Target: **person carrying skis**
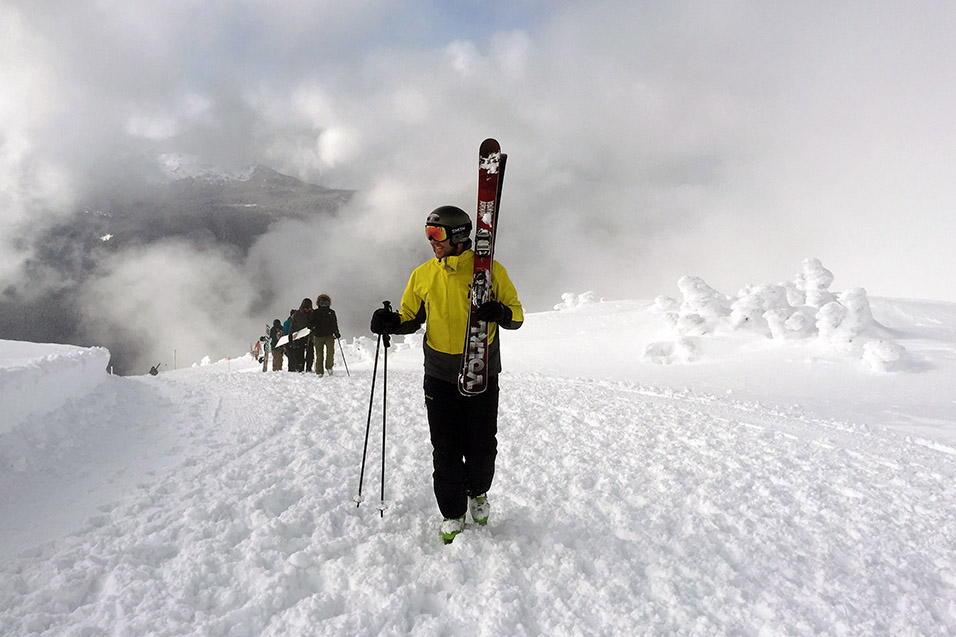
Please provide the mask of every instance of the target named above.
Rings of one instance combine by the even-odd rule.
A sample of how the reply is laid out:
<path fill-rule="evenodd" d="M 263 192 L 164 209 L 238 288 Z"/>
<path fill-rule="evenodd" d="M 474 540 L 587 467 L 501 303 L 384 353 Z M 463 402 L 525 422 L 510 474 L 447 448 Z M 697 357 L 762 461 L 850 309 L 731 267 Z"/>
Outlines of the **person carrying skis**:
<path fill-rule="evenodd" d="M 464 527 L 466 508 L 477 524 L 486 524 L 490 513 L 489 491 L 493 480 L 497 450 L 498 375 L 501 369 L 500 346 L 497 328 L 518 329 L 523 321 L 523 311 L 514 286 L 504 267 L 495 261 L 492 267 L 492 299 L 476 309 L 479 318 L 489 323 L 489 383 L 484 393 L 466 397 L 459 392 L 458 382 L 469 319 L 469 287 L 472 281 L 475 254 L 471 247 L 472 222 L 468 214 L 456 206 L 441 206 L 429 214 L 425 225 L 426 235 L 435 256 L 412 272 L 402 298 L 400 313 L 380 308 L 373 313 L 369 329 L 375 334 L 411 334 L 426 324 L 424 344 L 424 390 L 433 454 L 433 486 L 438 506 L 443 518 L 440 534 L 447 545 Z"/>
<path fill-rule="evenodd" d="M 276 343 L 284 334 L 283 326 L 279 319 L 274 319 L 272 326 L 269 333 L 270 341 L 270 347 L 273 357 L 272 371 L 282 371 L 284 353 L 283 355 L 284 346 L 277 348 Z"/>
<path fill-rule="evenodd" d="M 289 359 L 289 371 L 305 372 L 306 356 L 306 348 L 311 346 L 311 339 L 308 335 L 293 341 L 290 336 L 288 355 Z M 293 336 L 299 331 L 305 328 L 312 328 L 312 302 L 310 298 L 304 298 L 301 303 L 299 309 L 294 311 L 290 319 L 289 334 Z"/>
<path fill-rule="evenodd" d="M 313 313 L 313 339 L 315 351 L 315 371 L 318 376 L 322 377 L 326 369 L 331 377 L 333 373 L 334 359 L 334 342 L 341 337 L 339 331 L 336 314 L 331 308 L 331 298 L 325 294 L 320 294 L 316 300 L 316 308 Z"/>

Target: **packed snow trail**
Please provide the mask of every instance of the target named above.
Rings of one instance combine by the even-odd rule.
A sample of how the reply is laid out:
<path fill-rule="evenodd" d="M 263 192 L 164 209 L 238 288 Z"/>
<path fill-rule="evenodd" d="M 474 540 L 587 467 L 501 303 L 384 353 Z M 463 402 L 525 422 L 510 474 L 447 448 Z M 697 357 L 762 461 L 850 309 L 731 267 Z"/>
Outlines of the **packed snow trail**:
<path fill-rule="evenodd" d="M 389 370 L 386 496 L 389 506 L 380 518 L 381 390 L 377 387 L 362 507 L 354 504 L 368 409 L 370 370 L 353 370 L 352 377 L 197 371 L 107 381 L 118 405 L 135 401 L 151 413 L 136 424 L 137 452 L 110 475 L 127 488 L 58 539 L 1 559 L 0 635 L 25 635 L 487 635 L 947 635 L 956 633 L 956 456 L 877 430 L 715 396 L 663 390 L 631 383 L 506 373 L 502 378 L 498 467 L 488 527 L 470 526 L 448 547 L 439 539 L 420 371 Z M 127 414 L 102 421 L 103 438 L 128 426 Z"/>

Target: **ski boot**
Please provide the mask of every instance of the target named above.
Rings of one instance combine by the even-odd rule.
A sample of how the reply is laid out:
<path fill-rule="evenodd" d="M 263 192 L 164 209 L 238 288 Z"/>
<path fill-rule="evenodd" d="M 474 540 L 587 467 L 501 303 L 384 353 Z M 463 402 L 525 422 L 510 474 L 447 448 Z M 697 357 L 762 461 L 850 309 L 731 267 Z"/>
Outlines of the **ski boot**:
<path fill-rule="evenodd" d="M 469 510 L 475 523 L 482 525 L 486 525 L 489 517 L 491 508 L 486 493 L 469 499 Z"/>
<path fill-rule="evenodd" d="M 440 527 L 441 536 L 445 545 L 452 543 L 455 537 L 464 529 L 465 517 L 463 516 L 459 518 L 445 518 Z"/>

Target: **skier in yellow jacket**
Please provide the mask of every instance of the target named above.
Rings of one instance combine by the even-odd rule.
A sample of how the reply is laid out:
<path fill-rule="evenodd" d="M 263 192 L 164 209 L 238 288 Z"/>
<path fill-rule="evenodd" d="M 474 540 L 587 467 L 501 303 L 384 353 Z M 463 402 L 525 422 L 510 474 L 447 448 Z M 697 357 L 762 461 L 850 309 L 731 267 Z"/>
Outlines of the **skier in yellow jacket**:
<path fill-rule="evenodd" d="M 477 524 L 487 524 L 490 509 L 487 493 L 493 481 L 497 444 L 498 374 L 501 370 L 499 328 L 518 329 L 523 321 L 522 307 L 506 269 L 495 260 L 492 267 L 492 298 L 477 309 L 478 317 L 489 322 L 489 380 L 487 390 L 476 396 L 463 396 L 457 388 L 467 330 L 470 305 L 469 290 L 472 279 L 475 253 L 471 250 L 472 221 L 466 212 L 454 206 L 441 206 L 426 218 L 426 234 L 435 257 L 413 270 L 403 296 L 400 312 L 390 312 L 382 308 L 373 313 L 370 328 L 376 334 L 410 334 L 426 324 L 424 344 L 424 389 L 433 453 L 433 477 L 435 496 L 444 519 L 440 531 L 447 544 L 463 529 L 467 509 Z"/>

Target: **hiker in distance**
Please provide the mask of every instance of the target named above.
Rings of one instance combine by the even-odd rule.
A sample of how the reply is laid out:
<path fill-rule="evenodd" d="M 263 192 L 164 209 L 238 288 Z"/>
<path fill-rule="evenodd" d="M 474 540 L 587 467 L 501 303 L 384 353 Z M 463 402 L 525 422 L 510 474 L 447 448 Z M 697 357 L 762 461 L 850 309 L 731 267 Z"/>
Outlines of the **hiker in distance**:
<path fill-rule="evenodd" d="M 326 371 L 331 377 L 333 373 L 334 361 L 334 342 L 341 337 L 338 326 L 336 313 L 331 307 L 331 298 L 326 294 L 320 294 L 316 300 L 316 308 L 313 313 L 313 340 L 315 352 L 315 371 L 318 376 L 323 376 Z"/>
<path fill-rule="evenodd" d="M 307 335 L 295 340 L 291 340 L 293 335 L 304 329 L 313 327 L 313 310 L 311 298 L 304 298 L 301 303 L 299 309 L 294 311 L 291 316 L 289 329 L 290 341 L 287 347 L 287 355 L 289 360 L 288 371 L 302 372 L 306 371 L 307 350 L 313 347 L 311 336 Z"/>

